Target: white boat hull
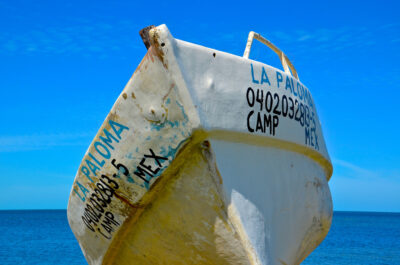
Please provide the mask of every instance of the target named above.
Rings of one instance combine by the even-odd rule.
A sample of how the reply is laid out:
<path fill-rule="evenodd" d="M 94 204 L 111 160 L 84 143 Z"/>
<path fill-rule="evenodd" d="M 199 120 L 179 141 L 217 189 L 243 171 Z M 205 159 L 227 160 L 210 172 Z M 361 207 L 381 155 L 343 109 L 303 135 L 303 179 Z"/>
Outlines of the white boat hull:
<path fill-rule="evenodd" d="M 164 25 L 149 31 L 151 47 L 113 107 L 85 155 L 76 177 L 68 205 L 68 220 L 89 264 L 299 264 L 325 237 L 331 224 L 332 204 L 328 183 L 332 170 L 314 103 L 308 89 L 297 79 L 286 73 L 261 63 L 174 39 Z"/>

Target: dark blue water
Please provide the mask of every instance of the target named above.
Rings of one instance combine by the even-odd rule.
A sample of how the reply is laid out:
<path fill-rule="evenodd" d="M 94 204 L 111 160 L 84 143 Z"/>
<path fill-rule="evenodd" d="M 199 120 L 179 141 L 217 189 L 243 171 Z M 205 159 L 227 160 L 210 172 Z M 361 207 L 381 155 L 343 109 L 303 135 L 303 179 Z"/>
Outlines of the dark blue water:
<path fill-rule="evenodd" d="M 328 265 L 341 264 L 345 265 L 354 264 L 360 264 L 364 265 L 375 264 L 391 264 L 400 265 L 400 213 L 379 213 L 357 212 L 334 212 L 331 228 L 326 238 L 321 244 L 302 264 L 324 264 Z"/>
<path fill-rule="evenodd" d="M 56 264 L 60 265 L 67 264 L 86 264 L 78 244 L 69 228 L 65 210 L 54 210 L 50 211 L 0 211 L 0 265 L 17 264 Z M 380 213 L 335 212 L 331 229 L 327 237 L 321 245 L 305 260 L 303 264 L 319 264 L 323 265 L 334 264 L 360 264 L 364 265 L 371 264 L 389 264 L 400 265 L 400 214 Z"/>
<path fill-rule="evenodd" d="M 71 231 L 67 219 L 66 210 L 36 210 L 34 211 L 0 211 L 0 265 L 15 264 L 13 265 L 33 264 L 37 265 L 42 264 L 56 265 L 71 264 L 87 264 L 84 258 L 77 241 Z"/>

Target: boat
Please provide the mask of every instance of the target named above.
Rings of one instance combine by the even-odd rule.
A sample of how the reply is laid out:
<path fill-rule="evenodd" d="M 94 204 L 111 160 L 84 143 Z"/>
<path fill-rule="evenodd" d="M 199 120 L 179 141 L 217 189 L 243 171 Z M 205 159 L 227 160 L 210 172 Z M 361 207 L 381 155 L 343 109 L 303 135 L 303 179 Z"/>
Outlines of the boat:
<path fill-rule="evenodd" d="M 89 264 L 279 264 L 284 265 L 299 264 L 322 242 L 329 230 L 332 218 L 332 201 L 328 183 L 333 170 L 318 117 L 315 103 L 309 89 L 299 80 L 298 73 L 289 59 L 280 49 L 259 34 L 250 32 L 243 57 L 175 39 L 165 25 L 145 27 L 140 33 L 148 51 L 121 93 L 89 147 L 80 165 L 71 190 L 67 212 L 69 224 Z M 254 38 L 277 53 L 283 65 L 282 70 L 248 58 Z"/>

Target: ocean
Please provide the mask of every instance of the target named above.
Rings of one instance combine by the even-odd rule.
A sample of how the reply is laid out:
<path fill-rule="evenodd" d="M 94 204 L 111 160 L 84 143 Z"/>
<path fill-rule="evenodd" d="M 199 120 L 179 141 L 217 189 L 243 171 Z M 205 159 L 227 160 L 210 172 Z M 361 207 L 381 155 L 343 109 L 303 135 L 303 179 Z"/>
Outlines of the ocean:
<path fill-rule="evenodd" d="M 69 227 L 65 210 L 26 210 L 22 211 L 0 211 L 0 265 L 17 264 L 30 264 L 34 265 L 47 264 L 67 265 L 78 264 L 87 264 L 76 240 Z M 302 264 L 310 265 L 314 264 L 325 265 L 332 264 L 354 265 L 383 264 L 400 265 L 400 213 L 339 212 L 334 212 L 332 227 L 327 237 L 322 243 Z"/>

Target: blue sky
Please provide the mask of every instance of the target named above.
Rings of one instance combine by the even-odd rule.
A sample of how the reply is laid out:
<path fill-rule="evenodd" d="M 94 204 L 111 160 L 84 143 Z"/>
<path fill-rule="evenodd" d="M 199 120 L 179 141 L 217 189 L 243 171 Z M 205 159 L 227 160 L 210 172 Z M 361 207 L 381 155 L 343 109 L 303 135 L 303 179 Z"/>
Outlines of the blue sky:
<path fill-rule="evenodd" d="M 248 32 L 253 30 L 262 34 L 283 50 L 296 66 L 301 80 L 311 91 L 315 100 L 334 168 L 334 174 L 330 182 L 335 210 L 386 211 L 400 211 L 400 103 L 400 27 L 399 4 L 395 1 L 338 1 L 315 3 L 311 1 L 259 1 L 239 2 L 229 1 L 216 3 L 204 1 L 167 2 L 123 1 L 96 1 L 4 1 L 0 0 L 0 111 L 3 115 L 0 127 L 0 172 L 2 187 L 0 194 L 0 209 L 28 209 L 65 208 L 74 177 L 84 153 L 117 97 L 146 52 L 138 33 L 146 25 L 166 23 L 174 37 L 238 55 L 243 53 Z M 250 57 L 280 68 L 278 57 L 263 46 L 255 43 Z"/>

